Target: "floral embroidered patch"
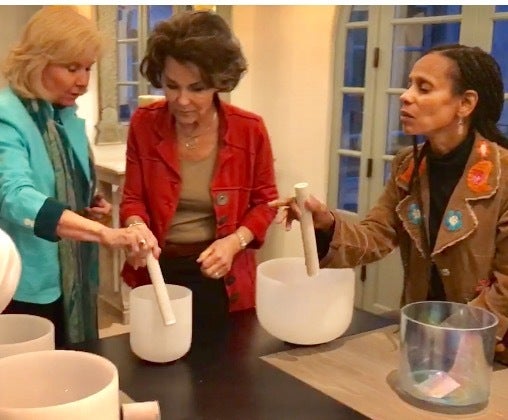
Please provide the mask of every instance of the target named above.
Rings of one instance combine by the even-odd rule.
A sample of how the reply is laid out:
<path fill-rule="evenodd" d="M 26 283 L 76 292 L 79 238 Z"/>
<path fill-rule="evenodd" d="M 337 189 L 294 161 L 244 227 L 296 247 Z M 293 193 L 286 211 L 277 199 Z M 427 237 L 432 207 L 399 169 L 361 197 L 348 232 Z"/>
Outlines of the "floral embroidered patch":
<path fill-rule="evenodd" d="M 410 181 L 414 166 L 414 159 L 411 159 L 411 160 L 407 168 L 403 173 L 398 176 L 398 180 L 403 182 L 407 184 Z M 420 164 L 419 173 L 420 175 L 424 172 L 425 168 L 426 160 L 425 157 Z"/>
<path fill-rule="evenodd" d="M 421 222 L 422 217 L 421 216 L 421 212 L 419 206 L 415 203 L 414 203 L 409 206 L 408 211 L 408 217 L 412 224 L 419 225 Z"/>
<path fill-rule="evenodd" d="M 481 160 L 471 167 L 467 175 L 467 184 L 470 189 L 475 192 L 488 192 L 492 190 L 492 186 L 488 184 L 488 178 L 492 169 L 493 165 L 491 161 Z"/>
<path fill-rule="evenodd" d="M 491 279 L 483 279 L 479 280 L 476 286 L 475 291 L 478 293 L 480 293 L 485 289 L 491 286 L 493 282 Z"/>
<path fill-rule="evenodd" d="M 455 211 L 451 210 L 446 213 L 446 214 L 444 218 L 444 223 L 446 227 L 449 231 L 455 231 L 459 230 L 462 226 L 462 213 L 459 211 Z"/>

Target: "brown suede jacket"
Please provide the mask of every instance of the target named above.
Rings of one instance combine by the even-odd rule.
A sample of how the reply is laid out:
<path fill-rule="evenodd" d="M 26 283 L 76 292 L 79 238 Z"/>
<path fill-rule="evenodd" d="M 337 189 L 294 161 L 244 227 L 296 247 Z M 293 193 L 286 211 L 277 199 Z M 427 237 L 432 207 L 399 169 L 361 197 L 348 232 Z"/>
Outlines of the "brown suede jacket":
<path fill-rule="evenodd" d="M 467 303 L 486 308 L 499 317 L 497 336 L 504 337 L 508 329 L 508 151 L 477 135 L 463 174 L 450 197 L 437 237 L 434 249 L 426 257 L 424 240 L 420 224 L 428 220 L 422 217 L 415 187 L 410 193 L 408 186 L 414 164 L 411 146 L 397 154 L 393 161 L 391 176 L 382 195 L 363 221 L 356 223 L 346 221 L 339 213 L 335 211 L 335 228 L 328 253 L 321 261 L 321 267 L 351 267 L 370 263 L 382 258 L 399 245 L 404 271 L 404 286 L 401 304 L 425 300 L 429 289 L 430 263 L 435 263 L 442 279 L 447 301 Z M 425 215 L 429 215 L 429 195 L 428 178 L 424 159 L 420 167 L 421 199 Z"/>

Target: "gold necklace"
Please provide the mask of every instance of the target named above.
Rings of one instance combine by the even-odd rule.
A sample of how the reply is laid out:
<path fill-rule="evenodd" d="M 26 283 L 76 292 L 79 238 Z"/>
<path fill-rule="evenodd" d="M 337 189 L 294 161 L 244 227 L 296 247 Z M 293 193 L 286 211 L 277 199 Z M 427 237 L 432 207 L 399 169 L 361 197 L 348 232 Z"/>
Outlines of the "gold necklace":
<path fill-rule="evenodd" d="M 197 148 L 199 143 L 199 137 L 200 137 L 207 133 L 212 127 L 215 121 L 218 112 L 214 112 L 214 115 L 211 122 L 206 129 L 202 132 L 196 135 L 188 136 L 182 136 L 184 137 L 183 142 L 184 145 L 187 150 L 193 150 Z"/>

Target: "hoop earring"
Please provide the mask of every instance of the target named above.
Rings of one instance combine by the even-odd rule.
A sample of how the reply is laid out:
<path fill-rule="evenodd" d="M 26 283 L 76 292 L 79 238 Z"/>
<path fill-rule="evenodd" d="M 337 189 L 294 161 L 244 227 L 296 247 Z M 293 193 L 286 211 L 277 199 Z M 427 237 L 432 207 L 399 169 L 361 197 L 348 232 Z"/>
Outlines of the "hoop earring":
<path fill-rule="evenodd" d="M 458 124 L 457 134 L 460 136 L 462 136 L 464 133 L 464 121 L 463 117 L 459 117 Z"/>

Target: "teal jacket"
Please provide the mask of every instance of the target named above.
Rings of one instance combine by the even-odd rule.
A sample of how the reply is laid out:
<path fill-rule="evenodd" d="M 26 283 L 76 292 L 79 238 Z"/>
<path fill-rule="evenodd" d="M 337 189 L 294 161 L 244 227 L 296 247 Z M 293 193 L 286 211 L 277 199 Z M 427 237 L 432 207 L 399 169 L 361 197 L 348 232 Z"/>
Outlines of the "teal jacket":
<path fill-rule="evenodd" d="M 26 302 L 42 304 L 54 302 L 61 294 L 57 238 L 48 240 L 38 236 L 37 224 L 45 223 L 38 215 L 47 202 L 55 197 L 55 180 L 53 168 L 45 147 L 43 139 L 37 127 L 20 101 L 10 88 L 0 89 L 0 227 L 11 236 L 19 251 L 22 261 L 22 275 L 13 299 Z M 84 120 L 76 116 L 76 107 L 68 107 L 60 110 L 60 118 L 69 138 L 74 155 L 90 186 L 91 180 L 88 146 Z M 48 101 L 47 106 L 53 107 Z M 53 227 L 48 220 L 48 226 Z M 61 203 L 62 208 L 67 204 Z"/>

